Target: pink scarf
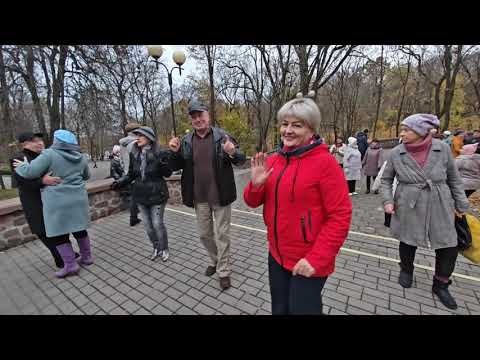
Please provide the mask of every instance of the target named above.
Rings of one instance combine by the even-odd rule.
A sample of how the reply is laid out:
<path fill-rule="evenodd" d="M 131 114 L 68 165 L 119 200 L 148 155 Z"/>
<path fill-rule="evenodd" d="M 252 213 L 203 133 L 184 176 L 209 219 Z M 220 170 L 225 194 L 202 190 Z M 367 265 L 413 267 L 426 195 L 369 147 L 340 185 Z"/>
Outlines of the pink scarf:
<path fill-rule="evenodd" d="M 432 136 L 428 135 L 425 139 L 418 143 L 410 144 L 403 143 L 407 151 L 415 160 L 419 165 L 422 169 L 425 165 L 432 145 Z"/>

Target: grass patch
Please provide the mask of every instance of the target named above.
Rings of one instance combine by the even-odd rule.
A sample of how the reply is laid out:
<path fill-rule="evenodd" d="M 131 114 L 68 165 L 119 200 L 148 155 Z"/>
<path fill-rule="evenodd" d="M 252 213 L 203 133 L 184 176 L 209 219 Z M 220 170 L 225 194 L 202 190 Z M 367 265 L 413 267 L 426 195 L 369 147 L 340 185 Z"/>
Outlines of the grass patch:
<path fill-rule="evenodd" d="M 16 189 L 5 189 L 7 190 L 0 189 L 0 201 L 13 198 L 18 197 L 18 190 Z"/>

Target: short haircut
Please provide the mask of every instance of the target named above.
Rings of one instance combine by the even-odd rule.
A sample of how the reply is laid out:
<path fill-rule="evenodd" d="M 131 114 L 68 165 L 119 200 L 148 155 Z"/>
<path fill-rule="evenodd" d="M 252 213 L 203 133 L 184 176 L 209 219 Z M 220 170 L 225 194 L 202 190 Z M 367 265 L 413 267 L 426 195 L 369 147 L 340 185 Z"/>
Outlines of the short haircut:
<path fill-rule="evenodd" d="M 304 123 L 316 133 L 318 133 L 320 125 L 321 119 L 321 114 L 319 109 L 316 103 L 312 99 L 305 97 L 296 98 L 285 103 L 280 109 L 277 114 L 277 119 L 280 124 L 283 121 L 288 117 L 293 117 L 304 121 Z"/>

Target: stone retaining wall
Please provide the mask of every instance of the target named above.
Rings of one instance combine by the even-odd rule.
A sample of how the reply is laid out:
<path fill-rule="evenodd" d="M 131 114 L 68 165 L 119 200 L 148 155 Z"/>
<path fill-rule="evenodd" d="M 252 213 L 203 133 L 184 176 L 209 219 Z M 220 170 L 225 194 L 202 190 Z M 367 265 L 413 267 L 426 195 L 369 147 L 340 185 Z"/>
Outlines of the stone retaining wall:
<path fill-rule="evenodd" d="M 31 232 L 25 218 L 22 206 L 18 197 L 12 199 L 0 201 L 0 251 L 37 239 Z M 87 182 L 87 190 L 89 195 L 90 217 L 92 221 L 126 209 L 128 205 L 120 196 L 118 192 L 110 189 L 112 179 Z M 170 197 L 168 203 L 174 205 L 182 204 L 180 176 L 174 175 L 167 179 L 167 183 Z"/>

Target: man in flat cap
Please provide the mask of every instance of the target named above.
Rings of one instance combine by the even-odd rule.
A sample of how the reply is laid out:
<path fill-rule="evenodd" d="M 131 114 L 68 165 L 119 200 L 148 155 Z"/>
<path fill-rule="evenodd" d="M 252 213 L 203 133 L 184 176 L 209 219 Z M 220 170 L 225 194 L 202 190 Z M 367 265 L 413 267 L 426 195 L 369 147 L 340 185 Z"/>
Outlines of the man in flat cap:
<path fill-rule="evenodd" d="M 236 189 L 232 165 L 242 165 L 246 159 L 235 140 L 223 129 L 210 126 L 210 120 L 207 106 L 199 102 L 192 102 L 188 110 L 193 130 L 181 138 L 172 138 L 169 143 L 172 171 L 183 169 L 181 182 L 183 203 L 187 206 L 195 208 L 200 239 L 211 259 L 211 265 L 206 268 L 205 275 L 210 276 L 218 272 L 220 280 L 220 286 L 223 291 L 231 286 L 230 277 L 230 240 L 229 233 L 231 217 L 231 203 L 236 200 Z M 217 236 L 215 239 L 213 216 L 215 217 L 215 223 Z"/>
<path fill-rule="evenodd" d="M 58 268 L 63 268 L 64 264 L 62 259 L 55 246 L 49 240 L 46 235 L 43 213 L 43 207 L 40 190 L 45 186 L 54 186 L 60 183 L 62 179 L 58 177 L 53 177 L 46 173 L 40 178 L 28 180 L 20 176 L 15 172 L 13 164 L 14 160 L 26 161 L 30 162 L 36 158 L 45 148 L 42 133 L 24 132 L 17 135 L 17 139 L 23 150 L 10 159 L 10 165 L 12 172 L 12 179 L 16 182 L 19 192 L 20 199 L 27 222 L 33 234 L 37 235 L 42 242 L 50 251 Z M 76 253 L 76 257 L 80 256 Z"/>

